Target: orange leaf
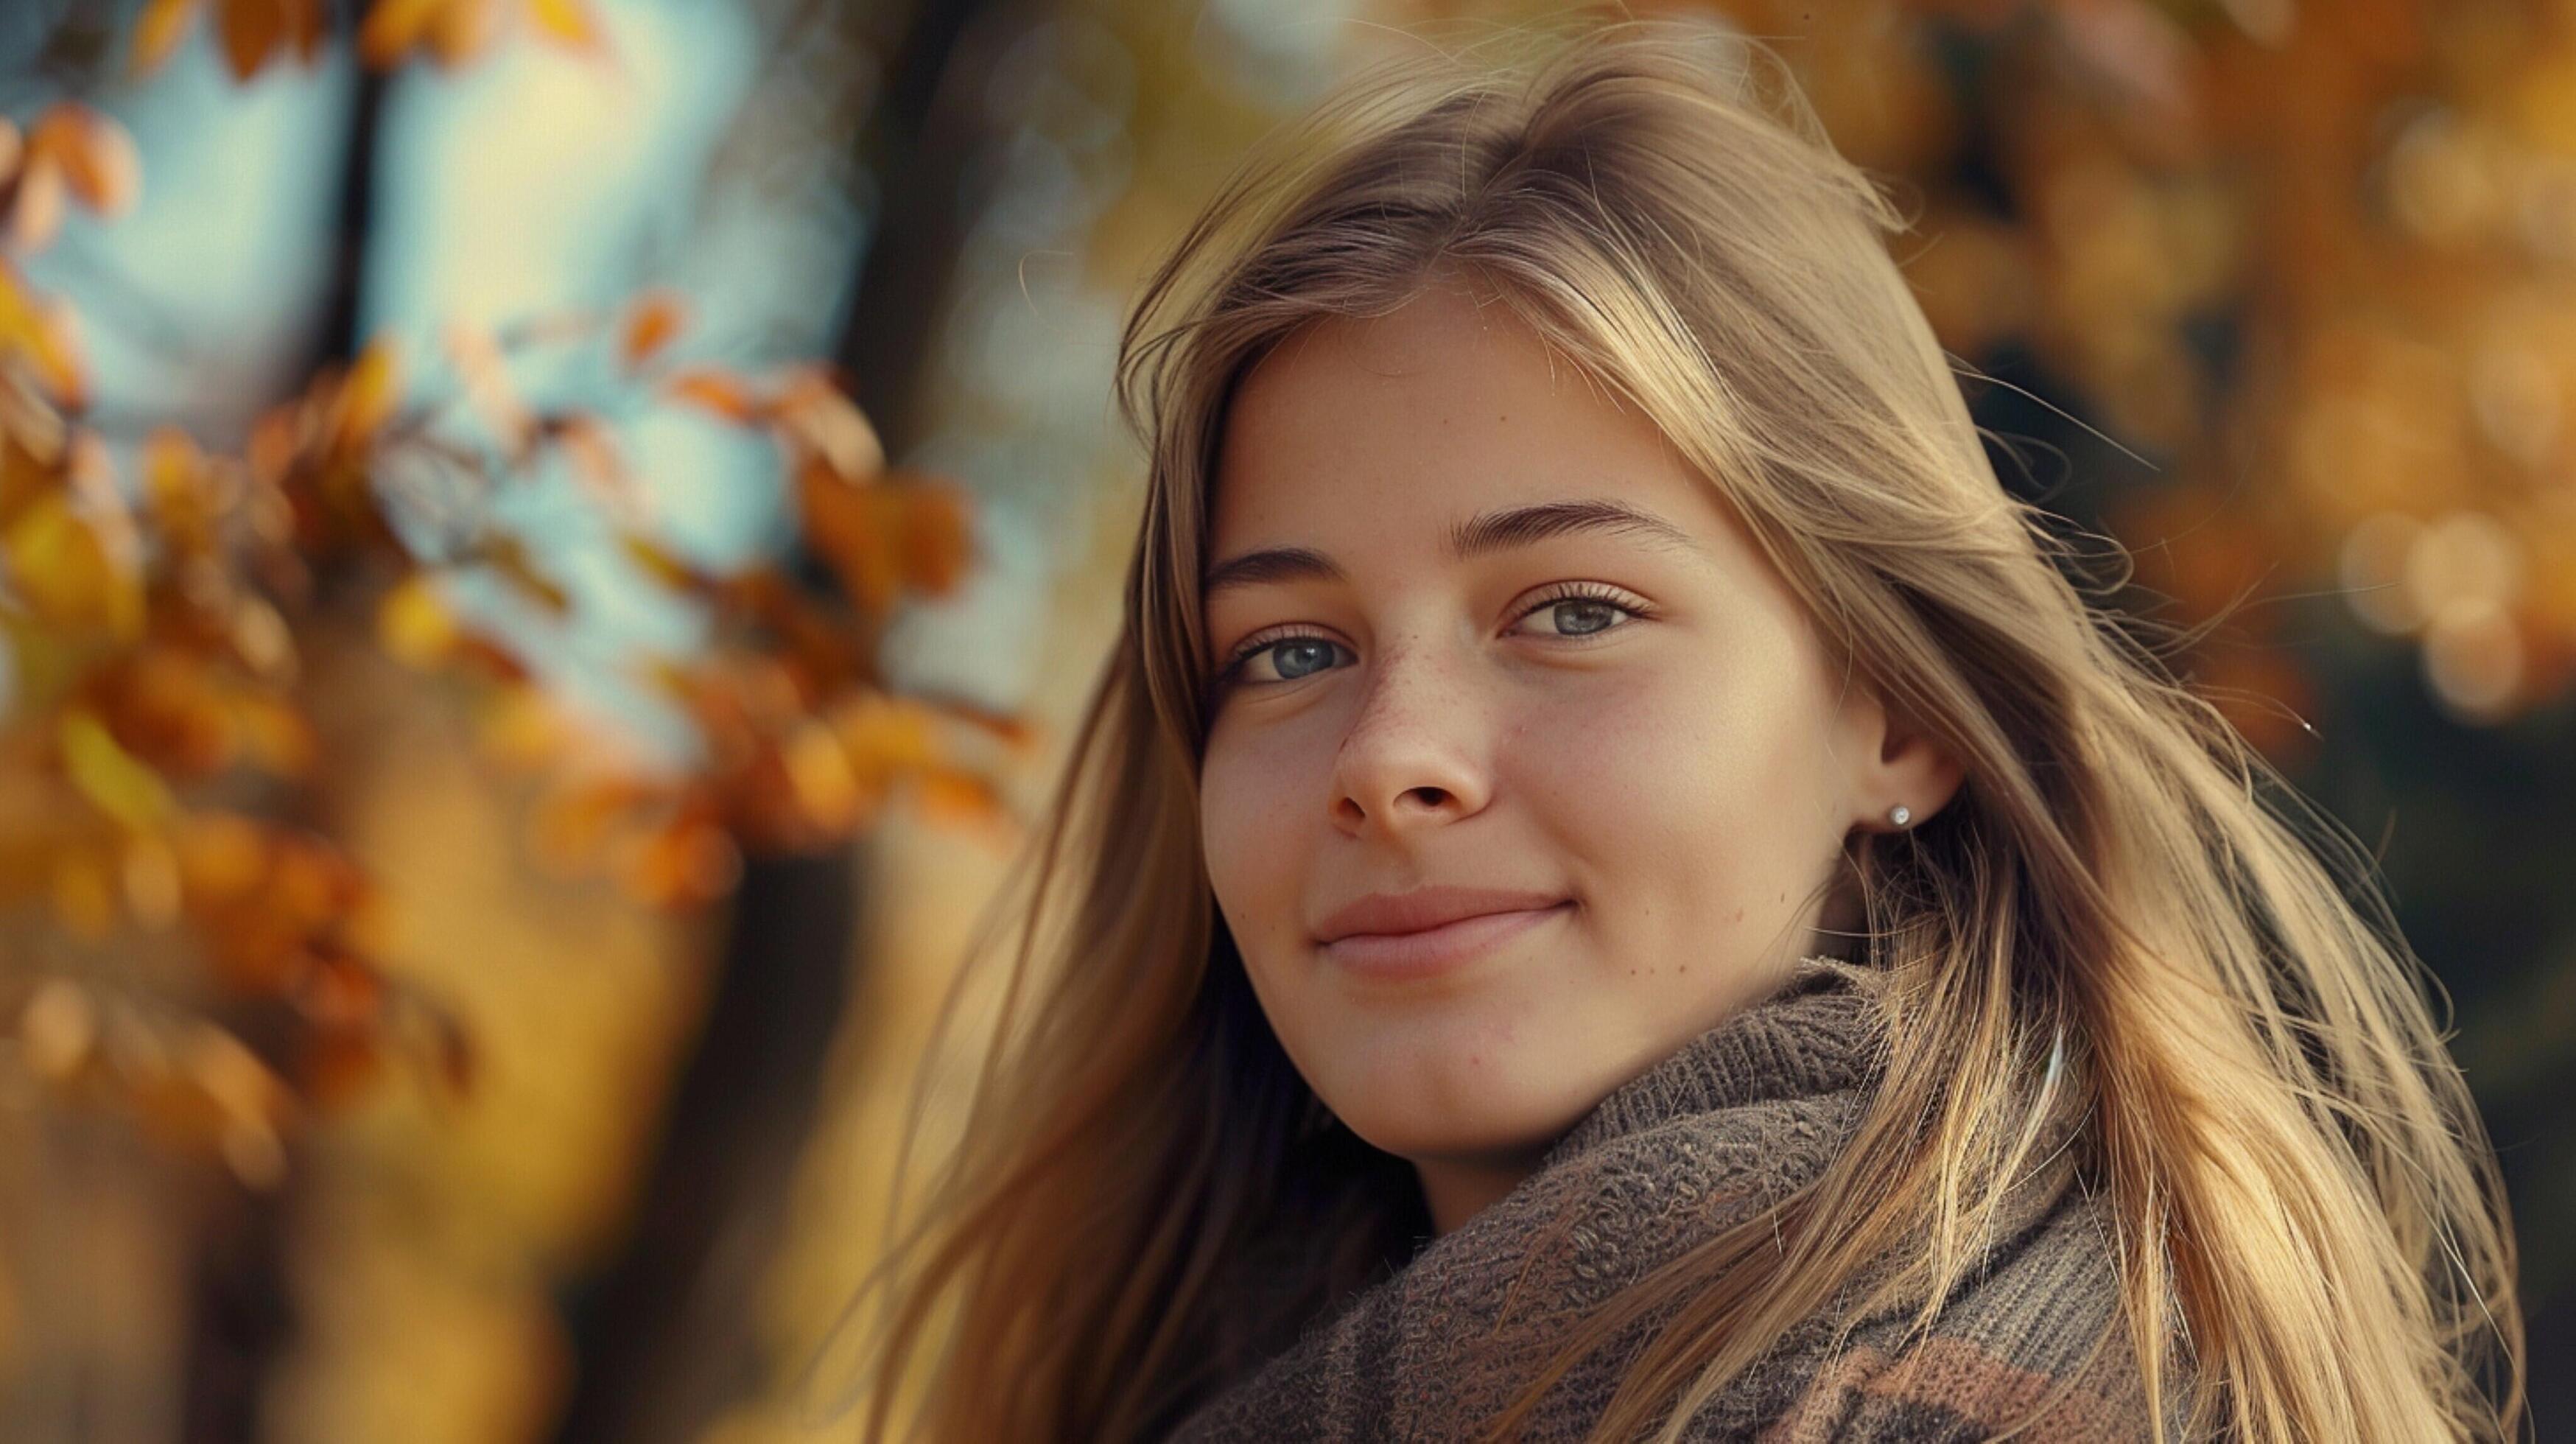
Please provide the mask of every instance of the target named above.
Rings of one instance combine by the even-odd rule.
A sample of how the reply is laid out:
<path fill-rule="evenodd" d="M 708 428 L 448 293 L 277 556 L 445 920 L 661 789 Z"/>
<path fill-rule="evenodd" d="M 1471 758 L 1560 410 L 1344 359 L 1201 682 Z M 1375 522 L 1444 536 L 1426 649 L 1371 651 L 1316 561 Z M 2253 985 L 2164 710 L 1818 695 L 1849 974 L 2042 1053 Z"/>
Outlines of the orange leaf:
<path fill-rule="evenodd" d="M 31 158 L 21 171 L 8 218 L 11 245 L 20 252 L 31 253 L 46 248 L 58 232 L 64 206 L 65 182 L 59 169 L 51 164 L 38 164 Z"/>
<path fill-rule="evenodd" d="M 96 214 L 113 217 L 131 209 L 140 193 L 141 171 L 139 155 L 129 132 L 115 118 L 76 102 L 62 102 L 48 109 L 28 141 L 31 160 L 39 153 L 60 167 L 72 194 Z"/>
<path fill-rule="evenodd" d="M 140 78 L 159 68 L 174 50 L 196 10 L 199 0 L 149 0 L 136 22 L 129 78 Z"/>
<path fill-rule="evenodd" d="M 601 32 L 586 0 L 528 0 L 529 17 L 538 29 L 558 42 L 577 49 L 594 50 L 599 48 Z"/>
<path fill-rule="evenodd" d="M 510 386 L 506 359 L 498 344 L 483 331 L 460 323 L 448 327 L 443 333 L 444 346 L 478 412 L 513 452 L 523 454 L 538 426 Z"/>
<path fill-rule="evenodd" d="M 870 800 L 836 731 L 823 719 L 810 719 L 797 727 L 782 749 L 780 759 L 801 813 L 814 827 L 839 835 L 856 823 Z"/>
<path fill-rule="evenodd" d="M 93 942 L 104 940 L 113 932 L 119 918 L 115 874 L 105 859 L 93 852 L 65 850 L 55 858 L 49 899 L 56 919 L 77 936 Z"/>
<path fill-rule="evenodd" d="M 156 428 L 146 440 L 141 460 L 143 505 L 162 534 L 183 552 L 208 552 L 214 544 L 216 505 L 202 452 L 189 434 L 177 426 L 165 425 Z"/>
<path fill-rule="evenodd" d="M 353 365 L 338 396 L 338 436 L 343 445 L 360 446 L 370 441 L 391 417 L 400 402 L 401 375 L 400 357 L 392 336 L 380 336 L 369 343 Z"/>
<path fill-rule="evenodd" d="M 627 317 L 620 348 L 624 363 L 631 369 L 645 364 L 678 334 L 686 318 L 684 304 L 678 296 L 668 291 L 653 291 L 639 300 Z"/>
<path fill-rule="evenodd" d="M 453 67 L 474 59 L 486 50 L 498 33 L 501 14 L 499 0 L 445 0 L 432 24 L 429 37 L 433 51 L 442 65 Z"/>
<path fill-rule="evenodd" d="M 286 18 L 280 0 L 217 0 L 218 31 L 225 57 L 236 81 L 247 81 L 260 70 L 273 50 L 286 38 Z"/>
<path fill-rule="evenodd" d="M 901 546 L 908 584 L 933 595 L 951 592 L 965 575 L 973 556 L 971 497 L 961 489 L 946 483 L 920 481 L 889 489 L 903 500 Z"/>
<path fill-rule="evenodd" d="M 287 15 L 287 29 L 301 59 L 309 65 L 319 58 L 330 27 L 330 17 L 327 10 L 328 0 L 283 0 Z"/>
<path fill-rule="evenodd" d="M 692 404 L 738 424 L 749 424 L 760 420 L 768 408 L 753 395 L 744 381 L 732 373 L 711 369 L 701 369 L 678 373 L 665 382 L 664 393 L 673 399 Z"/>
<path fill-rule="evenodd" d="M 942 767 L 918 777 L 915 801 L 925 819 L 976 833 L 995 846 L 1007 848 L 1018 839 L 1022 823 L 988 777 Z"/>
<path fill-rule="evenodd" d="M 257 884 L 268 868 L 270 853 L 268 838 L 258 823 L 234 814 L 208 813 L 188 817 L 175 837 L 184 891 L 209 901 L 242 897 Z"/>
<path fill-rule="evenodd" d="M 853 482 L 870 480 L 884 469 L 886 458 L 878 434 L 855 404 L 833 383 L 829 373 L 816 368 L 783 388 L 776 407 L 782 430 L 817 454 L 841 477 Z"/>
<path fill-rule="evenodd" d="M 608 428 L 592 415 L 573 413 L 557 418 L 552 428 L 555 444 L 561 449 L 576 479 L 604 503 L 621 509 L 631 507 L 635 496 L 625 487 L 626 473 Z"/>
<path fill-rule="evenodd" d="M 319 744 L 312 727 L 305 717 L 279 698 L 250 694 L 234 698 L 234 720 L 243 748 L 252 763 L 273 776 L 293 780 L 310 776 L 319 753 Z"/>
<path fill-rule="evenodd" d="M 361 27 L 357 44 L 362 58 L 369 67 L 381 69 L 392 65 L 421 43 L 432 20 L 437 17 L 444 0 L 376 0 Z"/>
<path fill-rule="evenodd" d="M 631 895 L 655 906 L 674 909 L 696 907 L 723 895 L 740 879 L 741 852 L 730 836 L 708 821 L 683 817 L 627 848 L 619 874 Z"/>
<path fill-rule="evenodd" d="M 71 980 L 50 976 L 35 986 L 19 1019 L 19 1038 L 25 1063 L 41 1077 L 60 1080 L 74 1073 L 90 1055 L 98 1036 L 98 1016 L 90 995 Z"/>

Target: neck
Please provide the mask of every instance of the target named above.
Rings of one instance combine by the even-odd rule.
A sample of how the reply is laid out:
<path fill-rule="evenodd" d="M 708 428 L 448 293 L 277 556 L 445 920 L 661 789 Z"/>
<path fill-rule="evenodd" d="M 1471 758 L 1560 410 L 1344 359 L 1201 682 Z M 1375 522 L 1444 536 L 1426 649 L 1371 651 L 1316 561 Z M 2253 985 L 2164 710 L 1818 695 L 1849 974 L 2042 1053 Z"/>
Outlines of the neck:
<path fill-rule="evenodd" d="M 1541 1166 L 1543 1150 L 1518 1153 L 1413 1160 L 1436 1237 L 1446 1235 L 1507 1194 Z"/>

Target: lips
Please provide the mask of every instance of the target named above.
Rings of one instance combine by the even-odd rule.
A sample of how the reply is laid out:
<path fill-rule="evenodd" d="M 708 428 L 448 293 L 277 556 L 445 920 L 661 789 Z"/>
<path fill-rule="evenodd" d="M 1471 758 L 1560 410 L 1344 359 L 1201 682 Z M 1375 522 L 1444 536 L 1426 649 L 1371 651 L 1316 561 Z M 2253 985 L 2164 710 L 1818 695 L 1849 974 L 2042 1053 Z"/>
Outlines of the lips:
<path fill-rule="evenodd" d="M 1575 906 L 1561 894 L 1515 890 L 1433 886 L 1401 894 L 1377 894 L 1359 899 L 1331 913 L 1314 931 L 1326 958 L 1356 973 L 1389 982 L 1424 978 L 1459 967 Z"/>
<path fill-rule="evenodd" d="M 1314 930 L 1318 941 L 1328 944 L 1361 935 L 1394 936 L 1424 932 L 1473 918 L 1497 914 L 1543 911 L 1568 900 L 1561 894 L 1505 889 L 1434 886 L 1399 894 L 1371 894 L 1342 907 L 1326 917 Z"/>

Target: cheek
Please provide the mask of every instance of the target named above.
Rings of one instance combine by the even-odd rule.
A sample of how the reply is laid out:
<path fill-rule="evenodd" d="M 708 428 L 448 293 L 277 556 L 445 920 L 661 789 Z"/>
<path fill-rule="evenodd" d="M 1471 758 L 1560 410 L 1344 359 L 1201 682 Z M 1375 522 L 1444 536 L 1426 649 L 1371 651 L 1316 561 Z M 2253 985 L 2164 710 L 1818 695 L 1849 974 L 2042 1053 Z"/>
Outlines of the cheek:
<path fill-rule="evenodd" d="M 1577 860 L 1612 918 L 1625 916 L 1657 931 L 1730 921 L 1736 908 L 1775 902 L 1794 861 L 1805 855 L 1804 824 L 1818 816 L 1823 775 L 1816 748 L 1824 724 L 1795 688 L 1742 686 L 1715 667 L 1644 670 L 1608 694 L 1597 690 L 1566 706 L 1535 708 L 1510 732 L 1514 769 L 1564 849 Z"/>
<path fill-rule="evenodd" d="M 1212 888 L 1239 938 L 1250 948 L 1280 928 L 1297 926 L 1298 880 L 1303 843 L 1295 824 L 1298 782 L 1292 767 L 1213 742 L 1202 765 L 1199 793 L 1201 839 Z"/>

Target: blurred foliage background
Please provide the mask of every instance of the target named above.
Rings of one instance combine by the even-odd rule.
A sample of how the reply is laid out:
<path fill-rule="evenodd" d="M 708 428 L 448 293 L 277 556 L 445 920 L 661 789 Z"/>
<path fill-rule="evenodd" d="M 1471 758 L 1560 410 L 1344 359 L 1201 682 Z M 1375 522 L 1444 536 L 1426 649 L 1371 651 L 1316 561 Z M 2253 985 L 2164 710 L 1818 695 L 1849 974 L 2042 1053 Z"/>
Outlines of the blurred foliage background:
<path fill-rule="evenodd" d="M 779 1440 L 804 1437 L 798 1375 L 872 1258 L 914 1068 L 953 1095 L 975 1059 L 923 1056 L 922 1038 L 1111 635 L 1140 462 L 1111 424 L 1108 371 L 1124 297 L 1244 147 L 1357 63 L 1563 8 L 1419 0 L 15 0 L 0 9 L 0 1368 L 0 1433 L 12 1440 Z M 2576 348 L 2576 7 L 2563 0 L 1750 0 L 1688 6 L 1778 47 L 1846 154 L 1901 184 L 1917 225 L 1898 248 L 2014 487 L 2128 543 L 2136 610 L 2200 627 L 2190 670 L 2271 756 L 2377 850 L 2506 1162 L 2519 1215 L 2541 1435 L 2576 1404 L 2576 1127 L 2576 848 Z"/>

